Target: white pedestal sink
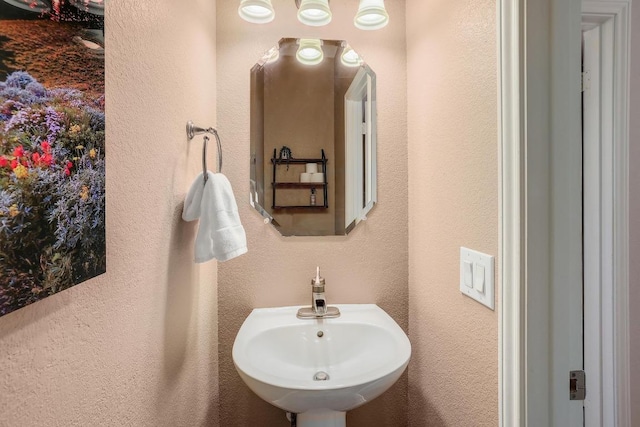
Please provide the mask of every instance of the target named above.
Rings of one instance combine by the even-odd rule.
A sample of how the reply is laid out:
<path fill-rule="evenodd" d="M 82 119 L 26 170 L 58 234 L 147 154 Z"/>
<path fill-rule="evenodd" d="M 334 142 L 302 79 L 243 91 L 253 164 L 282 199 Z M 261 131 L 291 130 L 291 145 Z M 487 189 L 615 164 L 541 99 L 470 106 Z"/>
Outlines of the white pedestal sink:
<path fill-rule="evenodd" d="M 264 400 L 288 412 L 297 413 L 297 427 L 346 427 L 346 412 L 370 401 L 386 391 L 400 376 L 406 368 L 410 358 L 411 346 L 406 334 L 386 312 L 375 304 L 346 304 L 337 306 L 342 314 L 339 318 L 303 320 L 297 318 L 296 313 L 301 306 L 258 309 L 254 309 L 244 322 L 238 333 L 233 346 L 233 359 L 238 373 L 251 390 Z"/>

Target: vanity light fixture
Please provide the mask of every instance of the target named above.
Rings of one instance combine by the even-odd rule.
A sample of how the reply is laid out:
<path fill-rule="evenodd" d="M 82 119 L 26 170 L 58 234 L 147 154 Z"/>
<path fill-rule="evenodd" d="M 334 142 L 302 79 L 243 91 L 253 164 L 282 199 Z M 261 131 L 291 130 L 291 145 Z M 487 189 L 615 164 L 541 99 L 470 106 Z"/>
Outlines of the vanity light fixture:
<path fill-rule="evenodd" d="M 298 43 L 299 45 L 296 55 L 297 60 L 301 63 L 307 65 L 316 65 L 321 63 L 324 58 L 324 54 L 322 48 L 322 41 L 319 39 L 299 39 Z"/>
<path fill-rule="evenodd" d="M 271 0 L 242 0 L 238 10 L 239 15 L 246 21 L 252 23 L 261 24 L 270 23 L 275 17 L 275 12 L 271 3 Z"/>
<path fill-rule="evenodd" d="M 388 23 L 389 17 L 384 4 L 384 0 L 360 0 L 359 8 L 354 21 L 356 27 L 363 30 L 376 30 L 385 27 Z"/>
<path fill-rule="evenodd" d="M 389 16 L 385 7 L 384 0 L 360 0 L 358 11 L 354 19 L 355 26 L 359 29 L 366 30 L 376 30 L 385 27 L 389 21 Z M 295 4 L 298 9 L 297 17 L 300 22 L 309 26 L 323 26 L 329 24 L 332 19 L 332 13 L 329 4 L 329 0 L 294 0 Z M 275 17 L 275 12 L 270 0 L 241 0 L 238 12 L 243 19 L 251 23 L 262 24 L 271 22 Z M 5 0 L 9 2 L 19 0 Z"/>
<path fill-rule="evenodd" d="M 329 0 L 296 0 L 296 4 L 299 10 L 297 16 L 299 21 L 308 26 L 323 26 L 329 24 L 332 18 L 332 14 L 329 5 Z"/>

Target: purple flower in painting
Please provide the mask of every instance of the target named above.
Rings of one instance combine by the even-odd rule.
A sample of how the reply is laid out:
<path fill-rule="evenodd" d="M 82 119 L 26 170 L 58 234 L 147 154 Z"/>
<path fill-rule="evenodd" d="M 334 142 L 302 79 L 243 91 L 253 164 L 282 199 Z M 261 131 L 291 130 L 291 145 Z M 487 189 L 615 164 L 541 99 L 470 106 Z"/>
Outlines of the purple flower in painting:
<path fill-rule="evenodd" d="M 104 114 L 100 100 L 89 99 L 82 91 L 69 88 L 46 89 L 26 72 L 15 72 L 8 76 L 6 82 L 0 83 L 0 133 L 4 132 L 0 145 L 0 257 L 3 263 L 0 273 L 0 315 L 21 306 L 24 298 L 38 299 L 45 295 L 56 292 L 105 271 L 105 207 Z M 26 273 L 24 265 L 30 266 Z"/>
<path fill-rule="evenodd" d="M 63 118 L 61 113 L 59 113 L 51 107 L 47 107 L 45 115 L 45 122 L 47 129 L 47 136 L 48 140 L 53 142 L 56 138 L 61 129 L 61 123 Z"/>
<path fill-rule="evenodd" d="M 87 106 L 86 111 L 90 117 L 90 127 L 95 131 L 105 131 L 105 114 L 98 110 L 88 107 Z"/>
<path fill-rule="evenodd" d="M 8 132 L 17 127 L 21 127 L 23 125 L 30 123 L 31 108 L 27 107 L 14 113 L 6 124 L 4 130 Z"/>
<path fill-rule="evenodd" d="M 82 92 L 78 90 L 70 88 L 55 88 L 48 91 L 51 97 L 61 98 L 60 99 L 66 102 L 69 102 L 73 100 L 82 100 L 83 96 Z"/>
<path fill-rule="evenodd" d="M 31 83 L 36 81 L 29 73 L 22 71 L 16 71 L 8 76 L 5 83 L 9 87 L 24 89 Z"/>
<path fill-rule="evenodd" d="M 32 92 L 24 89 L 8 86 L 4 86 L 6 87 L 0 91 L 0 97 L 17 101 L 26 104 L 40 103 L 44 100 Z"/>
<path fill-rule="evenodd" d="M 34 81 L 26 85 L 25 89 L 28 91 L 41 98 L 44 98 L 46 95 L 46 90 L 43 85 L 37 82 L 38 81 Z"/>

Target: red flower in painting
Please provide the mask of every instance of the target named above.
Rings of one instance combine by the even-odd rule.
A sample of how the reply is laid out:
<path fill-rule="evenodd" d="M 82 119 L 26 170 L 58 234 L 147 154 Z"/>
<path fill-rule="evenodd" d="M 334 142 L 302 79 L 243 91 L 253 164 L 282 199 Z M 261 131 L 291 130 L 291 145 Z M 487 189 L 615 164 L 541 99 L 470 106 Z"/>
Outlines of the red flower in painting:
<path fill-rule="evenodd" d="M 73 163 L 71 161 L 67 161 L 66 163 L 66 167 L 67 169 L 71 169 L 73 167 Z"/>
<path fill-rule="evenodd" d="M 14 157 L 22 157 L 24 154 L 24 150 L 21 144 L 20 146 L 18 146 L 14 149 L 13 154 Z"/>
<path fill-rule="evenodd" d="M 68 168 L 65 168 L 64 172 L 65 176 L 68 176 L 66 177 L 70 176 L 71 172 Z"/>
<path fill-rule="evenodd" d="M 35 165 L 39 165 L 41 162 L 41 158 L 40 154 L 36 152 L 32 154 L 32 160 Z"/>
<path fill-rule="evenodd" d="M 18 161 L 15 159 L 13 159 L 10 164 L 11 168 L 14 169 L 19 165 Z"/>
<path fill-rule="evenodd" d="M 51 147 L 48 141 L 47 142 L 46 140 L 41 143 L 41 147 L 44 153 L 48 153 L 49 152 Z"/>
<path fill-rule="evenodd" d="M 47 165 L 47 166 L 51 166 L 54 162 L 53 156 L 51 154 L 47 153 L 42 156 L 41 157 L 41 162 Z"/>
<path fill-rule="evenodd" d="M 7 159 L 3 156 L 0 156 L 0 167 L 6 167 L 9 163 Z"/>

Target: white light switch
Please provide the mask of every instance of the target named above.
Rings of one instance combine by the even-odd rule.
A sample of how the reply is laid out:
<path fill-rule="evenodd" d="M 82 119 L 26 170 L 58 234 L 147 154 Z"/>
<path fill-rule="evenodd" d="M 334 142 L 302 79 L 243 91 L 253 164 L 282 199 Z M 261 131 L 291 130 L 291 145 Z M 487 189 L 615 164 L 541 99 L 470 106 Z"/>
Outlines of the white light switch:
<path fill-rule="evenodd" d="M 471 288 L 474 286 L 473 283 L 473 262 L 469 261 L 464 261 L 462 262 L 463 266 L 463 279 L 464 283 L 467 287 Z"/>
<path fill-rule="evenodd" d="M 494 257 L 486 254 L 462 247 L 460 249 L 460 291 L 464 294 L 478 301 L 493 310 L 494 308 Z M 470 275 L 471 281 L 471 286 L 468 279 Z"/>
<path fill-rule="evenodd" d="M 485 275 L 485 270 L 484 265 L 479 263 L 474 263 L 473 280 L 473 288 L 480 293 L 484 293 Z"/>

